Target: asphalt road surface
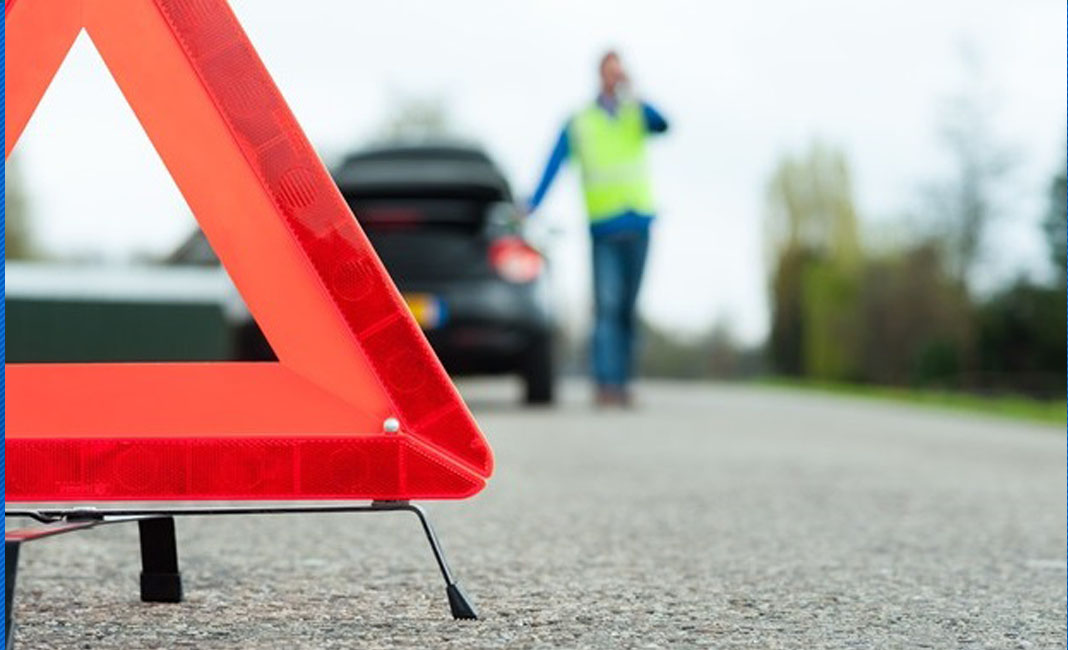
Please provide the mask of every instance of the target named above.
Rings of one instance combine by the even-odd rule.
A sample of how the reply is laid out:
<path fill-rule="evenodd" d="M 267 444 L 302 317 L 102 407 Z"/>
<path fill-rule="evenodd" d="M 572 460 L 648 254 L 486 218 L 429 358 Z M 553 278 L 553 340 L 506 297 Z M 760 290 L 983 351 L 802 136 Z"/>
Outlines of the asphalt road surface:
<path fill-rule="evenodd" d="M 648 384 L 642 387 L 640 408 L 631 412 L 596 412 L 583 385 L 573 385 L 559 410 L 523 410 L 513 405 L 518 386 L 480 381 L 461 386 L 496 451 L 498 473 L 485 493 L 468 502 L 432 504 L 430 508 L 453 566 L 483 617 L 479 622 L 451 621 L 443 587 L 415 519 L 406 514 L 179 520 L 179 539 L 187 599 L 181 605 L 143 604 L 137 600 L 137 527 L 120 525 L 37 542 L 24 548 L 17 607 L 19 648 L 676 648 L 1064 648 L 1066 644 L 1066 446 L 1064 429 L 877 402 L 727 385 Z"/>

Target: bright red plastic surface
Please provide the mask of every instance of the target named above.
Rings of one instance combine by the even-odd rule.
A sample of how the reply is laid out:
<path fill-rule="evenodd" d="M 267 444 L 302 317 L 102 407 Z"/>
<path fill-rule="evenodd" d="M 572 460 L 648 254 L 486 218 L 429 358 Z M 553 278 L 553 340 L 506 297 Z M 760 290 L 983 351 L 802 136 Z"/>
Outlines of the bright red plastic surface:
<path fill-rule="evenodd" d="M 113 364 L 8 366 L 6 462 L 8 500 L 202 499 L 461 498 L 479 491 L 492 471 L 492 455 L 474 421 L 226 3 L 221 0 L 10 0 L 4 5 L 7 23 L 7 154 L 13 146 L 80 28 L 85 27 L 279 358 L 279 364 Z M 383 433 L 387 417 L 400 421 L 398 433 Z"/>

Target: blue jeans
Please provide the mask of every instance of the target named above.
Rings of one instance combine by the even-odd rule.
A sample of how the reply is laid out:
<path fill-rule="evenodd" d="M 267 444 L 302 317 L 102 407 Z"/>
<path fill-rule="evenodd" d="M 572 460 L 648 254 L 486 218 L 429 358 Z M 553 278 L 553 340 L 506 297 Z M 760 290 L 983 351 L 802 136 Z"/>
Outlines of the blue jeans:
<path fill-rule="evenodd" d="M 624 388 L 631 378 L 636 344 L 636 302 L 644 269 L 649 241 L 649 231 L 625 231 L 594 236 L 592 241 L 595 317 L 592 345 L 593 374 L 595 382 L 601 387 Z"/>

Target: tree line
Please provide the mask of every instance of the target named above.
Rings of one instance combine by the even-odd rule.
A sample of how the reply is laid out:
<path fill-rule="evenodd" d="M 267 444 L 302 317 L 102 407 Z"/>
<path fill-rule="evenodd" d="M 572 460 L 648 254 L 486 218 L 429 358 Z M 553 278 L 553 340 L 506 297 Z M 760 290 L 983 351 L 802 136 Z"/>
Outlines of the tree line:
<path fill-rule="evenodd" d="M 1063 167 L 1051 182 L 1044 226 L 1054 278 L 1044 283 L 1023 275 L 995 291 L 979 291 L 973 286 L 985 239 L 998 212 L 995 186 L 1004 169 L 1001 151 L 959 131 L 949 137 L 956 169 L 954 181 L 940 188 L 931 204 L 928 227 L 916 226 L 902 242 L 865 246 L 860 236 L 849 171 L 843 153 L 819 143 L 801 156 L 787 158 L 778 167 L 769 186 L 767 225 L 772 264 L 769 287 L 772 323 L 767 349 L 771 369 L 777 374 L 823 380 L 976 391 L 1008 391 L 1039 396 L 1063 395 L 1065 378 L 1065 176 Z"/>

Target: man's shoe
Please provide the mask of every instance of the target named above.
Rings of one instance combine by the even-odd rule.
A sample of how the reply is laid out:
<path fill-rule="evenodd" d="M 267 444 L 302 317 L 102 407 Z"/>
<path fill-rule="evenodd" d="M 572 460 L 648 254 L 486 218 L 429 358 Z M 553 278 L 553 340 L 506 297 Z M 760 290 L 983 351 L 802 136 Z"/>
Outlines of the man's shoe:
<path fill-rule="evenodd" d="M 595 405 L 599 408 L 612 408 L 627 406 L 627 398 L 625 393 L 621 388 L 610 386 L 600 386 L 596 388 L 595 399 Z"/>

